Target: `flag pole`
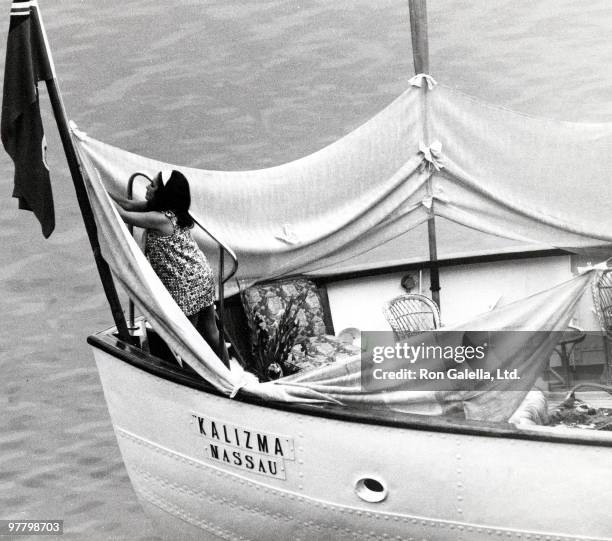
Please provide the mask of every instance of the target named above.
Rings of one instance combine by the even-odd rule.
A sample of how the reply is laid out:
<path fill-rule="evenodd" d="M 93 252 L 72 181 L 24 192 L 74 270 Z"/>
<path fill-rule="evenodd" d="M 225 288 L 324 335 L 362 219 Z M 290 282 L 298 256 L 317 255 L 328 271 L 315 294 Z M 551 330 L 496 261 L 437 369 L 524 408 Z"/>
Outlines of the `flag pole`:
<path fill-rule="evenodd" d="M 131 336 L 129 332 L 124 314 L 109 266 L 102 256 L 97 234 L 97 228 L 90 203 L 88 198 L 82 173 L 70 133 L 66 112 L 57 79 L 53 61 L 42 19 L 38 9 L 34 8 L 31 12 L 40 28 L 44 42 L 44 52 L 51 67 L 53 77 L 45 81 L 52 108 L 75 189 L 78 203 L 105 294 L 110 307 L 119 336 L 123 341 L 131 342 Z"/>
<path fill-rule="evenodd" d="M 426 0 L 409 0 L 409 6 L 412 44 L 413 55 L 415 74 L 429 74 L 429 54 Z M 440 284 L 437 251 L 437 246 L 436 227 L 434 210 L 435 202 L 432 198 L 432 203 L 427 222 L 428 228 L 429 255 L 430 265 L 430 289 L 432 294 L 432 298 L 440 309 Z M 424 137 L 428 139 L 427 117 L 424 117 Z M 427 85 L 424 83 L 422 92 L 428 92 Z M 429 144 L 428 140 L 424 143 Z"/>

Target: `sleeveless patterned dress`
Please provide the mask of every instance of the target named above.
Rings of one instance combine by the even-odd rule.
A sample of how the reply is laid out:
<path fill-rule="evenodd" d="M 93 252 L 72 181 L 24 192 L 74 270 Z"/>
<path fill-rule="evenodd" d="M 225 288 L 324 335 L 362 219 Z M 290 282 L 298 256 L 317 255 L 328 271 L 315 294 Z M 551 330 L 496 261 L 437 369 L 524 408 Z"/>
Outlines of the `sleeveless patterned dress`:
<path fill-rule="evenodd" d="M 161 232 L 154 230 L 147 230 L 147 236 L 145 246 L 145 254 L 156 273 L 179 306 L 187 316 L 195 314 L 204 308 L 213 304 L 215 289 L 213 272 L 206 257 L 197 245 L 191 234 L 190 228 L 178 226 L 177 219 L 172 211 L 162 212 L 171 220 L 173 227 L 173 234 L 164 236 Z"/>

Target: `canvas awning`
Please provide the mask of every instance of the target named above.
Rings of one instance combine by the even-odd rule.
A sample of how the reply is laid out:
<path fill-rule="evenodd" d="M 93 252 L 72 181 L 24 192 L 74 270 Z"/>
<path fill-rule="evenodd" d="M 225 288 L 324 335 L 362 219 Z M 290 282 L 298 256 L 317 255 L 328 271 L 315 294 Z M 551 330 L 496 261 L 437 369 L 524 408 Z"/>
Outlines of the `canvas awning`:
<path fill-rule="evenodd" d="M 151 175 L 160 170 L 180 169 L 190 181 L 193 210 L 213 232 L 217 232 L 236 252 L 240 262 L 239 279 L 252 281 L 292 274 L 325 273 L 428 261 L 429 253 L 424 225 L 431 210 L 436 215 L 438 258 L 444 259 L 557 248 L 579 251 L 597 249 L 612 253 L 612 186 L 608 178 L 612 165 L 612 124 L 570 123 L 534 118 L 482 103 L 441 85 L 431 89 L 412 87 L 371 120 L 338 141 L 307 157 L 268 169 L 230 172 L 192 169 L 145 158 L 84 136 L 75 139 L 80 153 L 86 155 L 110 190 L 125 191 L 127 180 L 136 170 Z M 196 233 L 198 240 L 214 261 L 216 250 L 204 234 Z M 424 157 L 439 142 L 439 159 Z"/>
<path fill-rule="evenodd" d="M 427 386 L 423 388 L 408 380 L 394 381 L 382 390 L 365 388 L 361 383 L 365 373 L 360 354 L 343 362 L 268 383 L 255 383 L 242 372 L 226 368 L 203 338 L 191 324 L 160 281 L 120 218 L 95 169 L 85 156 L 81 156 L 87 173 L 86 185 L 99 233 L 102 253 L 116 278 L 159 334 L 179 357 L 218 389 L 231 397 L 239 391 L 264 399 L 285 402 L 332 402 L 360 409 L 391 409 L 402 412 L 429 414 L 463 411 L 467 419 L 506 421 L 520 404 L 550 356 L 558 339 L 558 331 L 565 329 L 577 304 L 591 282 L 593 270 L 548 290 L 489 312 L 464 323 L 445 328 L 445 332 L 470 330 L 523 332 L 518 338 L 494 352 L 505 368 L 522 368 L 521 388 L 512 387 L 509 382 L 494 383 L 483 389 L 433 390 Z M 425 333 L 418 341 L 438 340 L 434 333 Z"/>
<path fill-rule="evenodd" d="M 200 374 L 229 396 L 240 389 L 264 398 L 286 401 L 335 401 L 360 407 L 390 407 L 403 411 L 441 413 L 451 403 L 462 404 L 468 418 L 507 419 L 527 391 L 515 393 L 511 400 L 495 401 L 495 394 L 441 394 L 400 386 L 383 393 L 366 392 L 359 385 L 359 360 L 269 384 L 246 383 L 238 373 L 227 370 L 178 308 L 148 264 L 113 207 L 104 188 L 124 192 L 128 178 L 136 171 L 152 175 L 158 171 L 181 170 L 190 181 L 193 211 L 234 249 L 240 261 L 239 278 L 247 282 L 299 273 L 338 272 L 348 268 L 367 268 L 429 260 L 424 224 L 432 211 L 438 222 L 438 251 L 441 258 L 555 247 L 578 250 L 612 246 L 612 215 L 608 212 L 612 191 L 606 176 L 612 165 L 612 124 L 571 124 L 532 118 L 481 103 L 441 86 L 429 90 L 411 87 L 377 116 L 336 143 L 297 161 L 263 170 L 229 172 L 198 170 L 164 163 L 112 147 L 73 129 L 74 141 L 83 167 L 104 256 L 118 280 L 171 347 Z M 498 309 L 457 328 L 562 331 L 591 277 L 589 273 L 531 298 Z M 555 344 L 552 335 L 543 334 L 538 341 L 524 344 L 514 362 L 535 368 L 546 361 Z M 215 254 L 207 238 L 198 239 L 208 254 Z"/>

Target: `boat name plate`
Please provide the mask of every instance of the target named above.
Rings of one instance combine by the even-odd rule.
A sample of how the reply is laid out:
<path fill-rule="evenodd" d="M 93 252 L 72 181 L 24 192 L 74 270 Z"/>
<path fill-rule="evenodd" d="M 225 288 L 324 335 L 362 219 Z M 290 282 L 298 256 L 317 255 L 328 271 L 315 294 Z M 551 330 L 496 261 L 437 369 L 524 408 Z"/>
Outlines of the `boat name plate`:
<path fill-rule="evenodd" d="M 190 423 L 198 435 L 204 439 L 204 452 L 207 459 L 225 464 L 240 469 L 280 479 L 285 479 L 285 460 L 295 460 L 294 442 L 292 438 L 267 432 L 263 432 L 247 427 L 235 425 L 219 419 L 196 413 L 191 413 Z"/>

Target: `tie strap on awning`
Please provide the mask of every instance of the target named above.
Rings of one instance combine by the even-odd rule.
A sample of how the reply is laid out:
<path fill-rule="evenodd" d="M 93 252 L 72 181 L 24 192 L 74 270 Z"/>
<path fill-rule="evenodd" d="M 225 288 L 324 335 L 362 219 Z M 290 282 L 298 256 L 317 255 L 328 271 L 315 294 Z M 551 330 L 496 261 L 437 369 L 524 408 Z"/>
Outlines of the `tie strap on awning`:
<path fill-rule="evenodd" d="M 436 80 L 430 75 L 421 73 L 414 76 L 409 80 L 409 85 L 417 87 L 422 88 L 423 84 L 423 81 L 425 81 L 427 85 L 428 90 L 432 90 L 437 84 Z"/>
<path fill-rule="evenodd" d="M 443 189 L 439 187 L 435 189 L 434 193 L 426 195 L 422 200 L 421 203 L 428 211 L 431 211 L 433 205 L 434 199 L 442 203 L 449 203 L 450 201 L 449 197 L 444 193 Z"/>
<path fill-rule="evenodd" d="M 421 165 L 421 171 L 427 169 L 430 173 L 434 171 L 440 171 L 444 166 L 442 154 L 442 146 L 440 141 L 436 140 L 428 146 L 421 142 L 419 144 L 419 154 L 423 156 L 423 161 Z"/>

